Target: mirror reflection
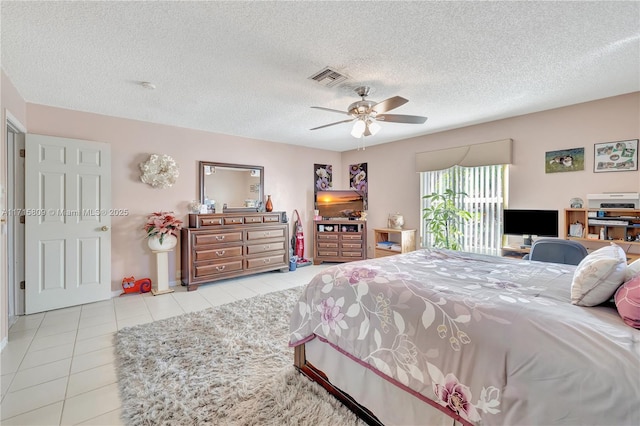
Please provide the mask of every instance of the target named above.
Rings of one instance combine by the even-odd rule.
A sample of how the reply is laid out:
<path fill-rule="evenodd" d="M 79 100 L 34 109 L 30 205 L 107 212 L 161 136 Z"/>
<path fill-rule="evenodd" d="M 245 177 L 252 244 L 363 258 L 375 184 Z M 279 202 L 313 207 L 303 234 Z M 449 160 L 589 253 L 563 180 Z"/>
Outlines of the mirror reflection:
<path fill-rule="evenodd" d="M 263 196 L 264 170 L 262 166 L 208 162 L 201 161 L 200 166 L 200 201 L 205 207 L 207 213 L 222 213 L 227 211 L 240 209 L 250 211 L 255 211 L 262 206 Z"/>

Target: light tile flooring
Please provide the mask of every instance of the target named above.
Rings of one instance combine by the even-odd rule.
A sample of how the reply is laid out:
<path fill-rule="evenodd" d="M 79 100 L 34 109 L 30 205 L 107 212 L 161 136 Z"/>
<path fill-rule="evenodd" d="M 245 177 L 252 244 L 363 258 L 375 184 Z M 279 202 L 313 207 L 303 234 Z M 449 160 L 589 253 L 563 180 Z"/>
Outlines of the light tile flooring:
<path fill-rule="evenodd" d="M 150 294 L 129 294 L 105 301 L 20 317 L 10 328 L 8 342 L 1 354 L 0 379 L 1 390 L 0 421 L 1 425 L 120 425 L 120 401 L 116 373 L 114 347 L 114 334 L 122 328 L 154 321 L 258 295 L 304 285 L 317 273 L 328 265 L 305 266 L 291 272 L 270 272 L 200 286 L 196 291 L 187 292 L 185 287 L 177 286 L 174 293 L 155 296 Z"/>

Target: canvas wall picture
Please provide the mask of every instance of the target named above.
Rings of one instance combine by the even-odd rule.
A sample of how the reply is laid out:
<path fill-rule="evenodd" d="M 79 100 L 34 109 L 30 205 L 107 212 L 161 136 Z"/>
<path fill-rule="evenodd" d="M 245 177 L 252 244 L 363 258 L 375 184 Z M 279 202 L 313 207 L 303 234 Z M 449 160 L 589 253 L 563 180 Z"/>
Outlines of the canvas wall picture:
<path fill-rule="evenodd" d="M 322 164 L 314 164 L 314 208 L 317 209 L 317 205 L 315 203 L 316 195 L 318 191 L 323 191 L 332 189 L 332 165 Z"/>
<path fill-rule="evenodd" d="M 552 173 L 565 172 L 580 171 L 584 170 L 584 147 L 580 148 L 575 148 L 552 151 L 545 152 L 545 173 Z"/>
<path fill-rule="evenodd" d="M 363 196 L 364 204 L 364 210 L 368 210 L 368 172 L 367 163 L 360 163 L 356 164 L 349 165 L 350 185 L 352 189 L 356 190 Z"/>

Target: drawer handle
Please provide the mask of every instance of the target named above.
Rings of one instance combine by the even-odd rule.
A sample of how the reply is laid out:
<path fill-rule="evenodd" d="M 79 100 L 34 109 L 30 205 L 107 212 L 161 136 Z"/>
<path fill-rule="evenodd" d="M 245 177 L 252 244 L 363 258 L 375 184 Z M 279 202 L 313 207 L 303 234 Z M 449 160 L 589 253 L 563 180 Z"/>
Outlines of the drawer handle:
<path fill-rule="evenodd" d="M 225 235 L 216 235 L 215 238 L 216 240 L 221 241 L 225 239 Z"/>
<path fill-rule="evenodd" d="M 270 263 L 270 259 L 264 259 L 264 263 Z"/>
<path fill-rule="evenodd" d="M 223 256 L 226 252 L 226 250 L 221 250 L 223 251 L 216 251 L 216 255 L 219 256 Z"/>
<path fill-rule="evenodd" d="M 265 250 L 266 250 L 270 249 L 270 245 L 266 245 L 262 248 Z"/>
<path fill-rule="evenodd" d="M 225 269 L 226 265 L 221 265 L 223 266 L 216 266 L 216 270 L 219 271 L 223 271 Z"/>
<path fill-rule="evenodd" d="M 264 232 L 264 237 L 266 237 L 270 236 L 270 232 L 266 231 L 268 232 Z"/>

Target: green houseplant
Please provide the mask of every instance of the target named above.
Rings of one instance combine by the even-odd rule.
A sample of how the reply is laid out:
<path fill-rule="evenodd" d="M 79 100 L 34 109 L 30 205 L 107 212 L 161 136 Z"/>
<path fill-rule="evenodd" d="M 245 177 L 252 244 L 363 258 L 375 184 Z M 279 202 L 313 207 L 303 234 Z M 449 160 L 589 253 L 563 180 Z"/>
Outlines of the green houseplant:
<path fill-rule="evenodd" d="M 433 236 L 433 247 L 460 250 L 461 248 L 460 238 L 462 234 L 460 227 L 462 223 L 472 218 L 472 214 L 464 209 L 457 207 L 455 201 L 461 197 L 468 196 L 463 192 L 457 192 L 451 189 L 447 189 L 442 193 L 432 193 L 422 197 L 429 201 L 429 205 L 423 209 L 423 219 L 425 220 L 427 232 Z"/>

